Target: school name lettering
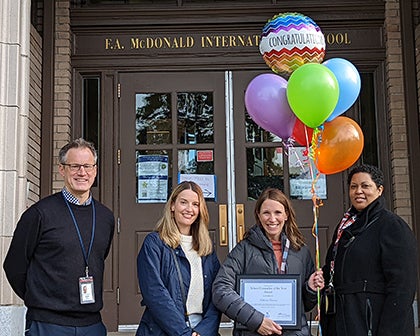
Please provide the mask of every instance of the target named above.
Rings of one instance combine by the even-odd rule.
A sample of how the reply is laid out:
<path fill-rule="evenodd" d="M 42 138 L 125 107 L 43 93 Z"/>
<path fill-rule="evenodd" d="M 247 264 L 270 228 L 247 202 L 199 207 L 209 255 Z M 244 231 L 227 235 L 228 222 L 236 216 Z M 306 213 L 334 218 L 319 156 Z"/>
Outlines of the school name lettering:
<path fill-rule="evenodd" d="M 185 49 L 197 47 L 204 48 L 222 48 L 249 47 L 258 46 L 260 37 L 257 35 L 216 35 L 212 36 L 202 36 L 198 38 L 191 36 L 169 37 L 152 37 L 140 38 L 134 37 L 130 38 L 128 48 L 132 50 L 135 49 Z M 127 49 L 127 46 L 118 38 L 105 38 L 105 50 L 122 50 Z"/>
<path fill-rule="evenodd" d="M 204 35 L 202 36 L 168 36 L 142 37 L 120 38 L 105 38 L 104 43 L 105 50 L 138 50 L 145 49 L 149 50 L 158 49 L 188 49 L 199 48 L 204 49 L 227 48 L 237 48 L 258 47 L 260 42 L 260 35 Z M 272 43 L 290 44 L 318 43 L 322 37 L 311 34 L 293 34 L 280 37 Z M 330 45 L 347 45 L 352 43 L 347 33 L 329 33 L 325 35 L 325 42 Z"/>

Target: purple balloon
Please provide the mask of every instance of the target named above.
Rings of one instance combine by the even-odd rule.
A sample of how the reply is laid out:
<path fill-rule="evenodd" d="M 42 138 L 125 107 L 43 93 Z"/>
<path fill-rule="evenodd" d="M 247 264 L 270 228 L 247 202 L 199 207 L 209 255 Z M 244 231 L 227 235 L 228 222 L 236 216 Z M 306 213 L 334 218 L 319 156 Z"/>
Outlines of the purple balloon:
<path fill-rule="evenodd" d="M 291 109 L 288 102 L 286 94 L 287 84 L 287 80 L 280 76 L 275 74 L 261 74 L 252 79 L 247 88 L 245 94 L 245 104 L 247 111 L 255 123 L 264 129 L 286 140 L 292 135 L 295 122 L 296 122 L 296 116 Z"/>

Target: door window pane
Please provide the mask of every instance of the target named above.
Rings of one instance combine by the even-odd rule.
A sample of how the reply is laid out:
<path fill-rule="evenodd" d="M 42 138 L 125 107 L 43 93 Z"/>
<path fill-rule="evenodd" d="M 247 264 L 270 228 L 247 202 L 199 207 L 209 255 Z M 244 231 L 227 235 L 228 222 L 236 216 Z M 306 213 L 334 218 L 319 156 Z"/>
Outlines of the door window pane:
<path fill-rule="evenodd" d="M 99 76 L 84 76 L 82 84 L 83 89 L 82 94 L 82 123 L 83 121 L 82 130 L 83 138 L 93 143 L 97 149 L 98 155 L 98 163 L 101 164 L 100 159 L 101 148 L 100 137 L 101 108 L 100 103 L 100 80 Z M 99 169 L 98 174 L 94 182 L 93 187 L 100 185 L 100 181 L 101 175 Z"/>
<path fill-rule="evenodd" d="M 377 129 L 378 125 L 376 118 L 375 108 L 376 108 L 374 80 L 372 73 L 362 73 L 361 76 L 363 84 L 359 99 L 360 103 L 360 107 L 358 111 L 358 115 L 355 119 L 359 121 L 359 125 L 363 125 L 364 144 L 362 158 L 363 163 L 366 163 L 374 165 L 378 165 L 379 160 L 378 149 L 379 148 L 377 139 L 378 139 Z M 381 115 L 378 118 L 385 117 Z"/>
<path fill-rule="evenodd" d="M 182 93 L 177 93 L 178 130 L 178 144 L 189 144 L 212 143 L 214 142 L 214 127 L 213 114 L 214 112 L 213 97 L 212 93 L 206 92 L 186 92 Z"/>
<path fill-rule="evenodd" d="M 248 200 L 256 200 L 264 189 L 272 187 L 284 190 L 283 148 L 284 147 L 267 147 L 267 143 L 282 142 L 281 138 L 263 129 L 254 122 L 247 112 L 245 112 L 246 144 L 253 146 L 246 149 L 247 165 L 247 173 L 248 195 Z"/>
<path fill-rule="evenodd" d="M 99 77 L 90 77 L 83 77 L 83 135 L 85 139 L 94 143 L 98 149 L 99 143 L 100 117 L 100 81 Z"/>
<path fill-rule="evenodd" d="M 283 153 L 283 147 L 273 147 L 271 148 L 247 148 L 246 155 L 247 153 L 247 170 L 248 192 L 248 200 L 256 200 L 264 189 L 271 187 L 277 188 L 284 191 Z"/>
<path fill-rule="evenodd" d="M 246 142 L 252 143 L 265 142 L 280 142 L 283 140 L 277 136 L 265 130 L 256 124 L 252 119 L 246 111 L 245 116 L 246 138 Z"/>
<path fill-rule="evenodd" d="M 214 174 L 214 166 L 213 155 L 212 150 L 198 151 L 194 149 L 188 150 L 178 150 L 178 169 L 179 173 L 184 174 Z M 211 154 L 211 159 L 201 160 L 199 158 L 199 152 L 206 152 Z"/>
<path fill-rule="evenodd" d="M 165 203 L 170 195 L 172 183 L 171 173 L 172 159 L 171 151 L 163 150 L 156 151 L 150 150 L 136 150 L 136 203 Z"/>
<path fill-rule="evenodd" d="M 136 145 L 144 144 L 148 144 L 152 145 L 157 144 L 170 144 L 172 136 L 171 127 L 172 122 L 171 115 L 171 93 L 138 93 L 136 96 Z"/>
<path fill-rule="evenodd" d="M 314 164 L 310 163 L 308 155 L 308 149 L 305 147 L 294 147 L 289 150 L 288 160 L 289 164 L 289 176 L 290 198 L 295 199 L 304 199 L 309 200 L 314 196 L 312 191 L 315 191 L 316 197 L 320 199 L 327 199 L 326 175 L 320 174 L 316 180 L 317 170 Z M 310 168 L 309 164 L 312 164 L 312 173 Z M 314 183 L 315 190 L 312 189 Z"/>

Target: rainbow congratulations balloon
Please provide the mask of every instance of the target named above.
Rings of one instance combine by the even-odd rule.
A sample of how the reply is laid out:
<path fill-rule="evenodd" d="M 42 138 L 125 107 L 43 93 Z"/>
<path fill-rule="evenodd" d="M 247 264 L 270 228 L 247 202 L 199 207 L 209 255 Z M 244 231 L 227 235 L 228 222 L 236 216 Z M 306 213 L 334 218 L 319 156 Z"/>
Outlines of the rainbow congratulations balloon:
<path fill-rule="evenodd" d="M 306 63 L 321 63 L 325 55 L 325 37 L 316 23 L 310 18 L 302 14 L 294 12 L 277 14 L 264 26 L 259 47 L 264 59 L 266 63 L 274 72 L 284 75 L 289 75 L 300 66 Z"/>

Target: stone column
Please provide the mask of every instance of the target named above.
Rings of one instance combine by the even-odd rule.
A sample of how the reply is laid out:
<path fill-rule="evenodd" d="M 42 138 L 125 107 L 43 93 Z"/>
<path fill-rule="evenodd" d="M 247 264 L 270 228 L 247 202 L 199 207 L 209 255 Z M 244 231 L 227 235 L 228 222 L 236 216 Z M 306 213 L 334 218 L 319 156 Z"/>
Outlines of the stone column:
<path fill-rule="evenodd" d="M 21 213 L 25 210 L 27 202 L 27 145 L 29 98 L 29 65 L 30 43 L 30 0 L 0 0 L 0 229 L 0 260 L 2 265 L 11 240 L 16 223 Z M 2 270 L 0 278 L 0 336 L 16 336 L 23 335 L 24 329 L 24 313 L 25 309 L 22 302 L 14 293 L 10 287 L 3 271 Z"/>

